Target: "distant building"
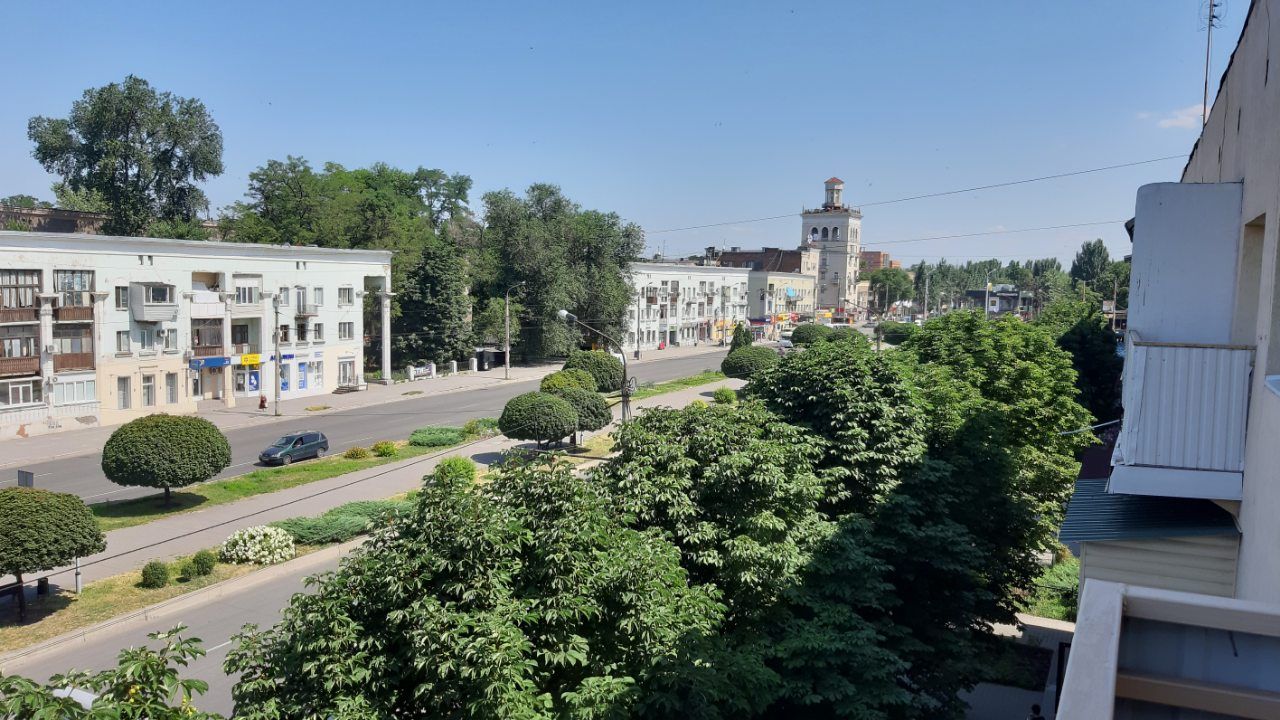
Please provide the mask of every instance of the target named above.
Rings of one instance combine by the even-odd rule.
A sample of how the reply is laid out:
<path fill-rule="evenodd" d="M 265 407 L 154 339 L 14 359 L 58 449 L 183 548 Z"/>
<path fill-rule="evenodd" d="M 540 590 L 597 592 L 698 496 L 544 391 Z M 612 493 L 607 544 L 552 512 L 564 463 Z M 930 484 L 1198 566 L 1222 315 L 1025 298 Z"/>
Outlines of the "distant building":
<path fill-rule="evenodd" d="M 624 344 L 627 351 L 652 349 L 675 346 L 728 342 L 735 324 L 748 322 L 748 282 L 750 271 L 744 268 L 689 265 L 676 263 L 643 262 L 630 264 L 631 282 L 634 292 L 628 313 L 627 328 Z"/>
<path fill-rule="evenodd" d="M 860 259 L 862 263 L 862 269 L 867 272 L 871 272 L 888 267 L 892 267 L 890 257 L 887 252 L 862 250 L 860 253 Z"/>
<path fill-rule="evenodd" d="M 1020 291 L 1015 286 L 1007 284 L 996 284 L 988 291 L 984 289 L 967 290 L 965 294 L 966 299 L 971 307 L 983 308 L 985 306 L 987 314 L 993 315 L 1016 314 L 1025 319 L 1030 317 L 1034 299 L 1034 294 L 1029 291 Z"/>
<path fill-rule="evenodd" d="M 13 226 L 22 226 L 23 229 L 35 232 L 100 234 L 102 226 L 108 218 L 107 214 L 69 210 L 54 208 L 28 208 L 0 205 L 0 229 L 9 229 Z M 217 221 L 207 220 L 201 222 L 202 227 L 210 232 L 214 238 L 220 237 Z"/>
<path fill-rule="evenodd" d="M 889 266 L 891 268 L 897 269 L 901 269 L 902 265 L 900 261 L 890 261 Z"/>
<path fill-rule="evenodd" d="M 743 250 L 737 247 L 733 247 L 725 251 L 718 251 L 714 248 L 708 248 L 708 256 L 713 257 L 718 265 L 725 267 L 737 267 L 760 271 L 804 274 L 817 278 L 819 263 L 819 250 L 815 247 L 803 244 L 799 247 L 791 250 L 771 247 L 765 247 L 759 250 Z"/>
<path fill-rule="evenodd" d="M 818 208 L 803 210 L 801 244 L 819 248 L 818 287 L 818 306 L 847 313 L 854 309 L 860 250 L 861 211 L 849 207 L 843 203 L 844 182 L 834 176 L 824 183 L 825 191 L 824 203 Z"/>
<path fill-rule="evenodd" d="M 812 321 L 814 317 L 816 296 L 816 283 L 811 275 L 781 272 L 754 271 L 749 274 L 748 296 L 750 321 L 765 337 L 776 338 L 780 330 L 800 322 Z"/>

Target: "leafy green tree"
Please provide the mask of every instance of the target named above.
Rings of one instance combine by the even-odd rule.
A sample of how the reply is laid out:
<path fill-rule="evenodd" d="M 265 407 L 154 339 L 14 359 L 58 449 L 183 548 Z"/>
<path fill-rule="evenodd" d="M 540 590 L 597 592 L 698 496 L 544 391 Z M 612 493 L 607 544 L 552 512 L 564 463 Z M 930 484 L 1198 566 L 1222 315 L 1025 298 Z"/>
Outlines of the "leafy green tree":
<path fill-rule="evenodd" d="M 1080 400 L 1096 420 L 1110 420 L 1118 415 L 1120 399 L 1120 379 L 1124 363 L 1117 353 L 1117 339 L 1100 312 L 1088 303 L 1075 300 L 1063 299 L 1048 305 L 1037 319 L 1036 324 L 1046 328 L 1056 340 L 1059 347 L 1070 354 Z"/>
<path fill-rule="evenodd" d="M 795 346 L 805 346 L 828 337 L 832 331 L 830 327 L 813 323 L 807 323 L 796 326 L 792 332 L 792 341 Z"/>
<path fill-rule="evenodd" d="M 887 312 L 895 301 L 909 299 L 913 294 L 914 290 L 913 283 L 909 274 L 900 268 L 881 268 L 866 274 L 865 278 L 870 284 L 872 302 L 883 312 Z"/>
<path fill-rule="evenodd" d="M 543 392 L 551 392 L 568 387 L 583 389 L 592 392 L 597 392 L 598 388 L 594 376 L 586 370 L 575 368 L 570 368 L 551 373 L 542 379 L 539 389 Z"/>
<path fill-rule="evenodd" d="M 171 503 L 171 488 L 182 487 L 210 479 L 230 464 L 231 455 L 228 440 L 214 424 L 202 418 L 161 414 L 152 414 L 126 423 L 115 430 L 103 447 L 101 466 L 107 478 L 120 485 L 163 488 L 166 506 Z"/>
<path fill-rule="evenodd" d="M 16 194 L 0 198 L 0 205 L 5 206 L 29 209 L 44 208 L 52 208 L 53 204 L 46 201 L 41 201 L 34 196 L 23 194 Z"/>
<path fill-rule="evenodd" d="M 583 343 L 582 331 L 557 320 L 558 310 L 569 310 L 586 324 L 614 338 L 620 335 L 631 299 L 628 264 L 638 259 L 644 245 L 640 227 L 622 221 L 616 214 L 583 209 L 551 184 L 533 184 L 521 198 L 508 190 L 484 195 L 484 229 L 473 252 L 474 294 L 478 297 L 498 297 L 516 283 L 526 282 L 522 293 L 527 322 L 521 326 L 521 352 L 526 358 L 564 356 Z"/>
<path fill-rule="evenodd" d="M 750 380 L 777 363 L 779 358 L 777 352 L 772 348 L 760 346 L 749 346 L 730 352 L 722 362 L 721 370 L 727 377 Z"/>
<path fill-rule="evenodd" d="M 624 718 L 639 714 L 645 705 L 666 716 L 679 711 L 663 704 L 694 696 L 700 676 L 697 639 L 711 633 L 723 611 L 708 588 L 690 587 L 675 548 L 655 536 L 621 525 L 595 483 L 575 476 L 566 463 L 523 462 L 512 459 L 484 486 L 437 473 L 421 490 L 414 510 L 399 516 L 344 561 L 336 573 L 316 579 L 313 592 L 295 595 L 275 629 L 248 628 L 226 662 L 226 671 L 242 675 L 233 691 L 238 717 L 255 720 L 301 717 L 351 719 L 376 717 Z"/>
<path fill-rule="evenodd" d="M 589 432 L 604 428 L 613 421 L 612 411 L 603 396 L 596 392 L 578 387 L 563 387 L 550 392 L 568 402 L 574 409 L 578 418 L 576 428 L 577 432 Z"/>
<path fill-rule="evenodd" d="M 624 368 L 621 360 L 605 351 L 575 351 L 570 353 L 562 369 L 580 369 L 589 372 L 596 381 L 597 389 L 601 392 L 614 392 L 621 389 L 623 381 Z"/>
<path fill-rule="evenodd" d="M 13 487 L 0 490 L 0 525 L 6 529 L 0 536 L 0 574 L 13 575 L 21 590 L 24 574 L 54 569 L 72 562 L 75 558 L 91 555 L 105 549 L 105 540 L 95 518 L 81 499 L 75 495 L 30 488 Z M 25 592 L 17 593 L 20 620 L 25 621 Z"/>
<path fill-rule="evenodd" d="M 1107 272 L 1111 263 L 1110 255 L 1104 243 L 1100 238 L 1084 243 L 1081 248 L 1076 254 L 1070 270 L 1070 276 L 1073 281 L 1086 283 L 1092 288 L 1098 291 L 1097 283 Z"/>
<path fill-rule="evenodd" d="M 163 640 L 164 644 L 158 651 L 142 646 L 120 651 L 116 668 L 95 672 L 75 672 L 54 676 L 44 685 L 16 676 L 0 677 L 0 715 L 15 718 L 55 718 L 62 720 L 222 720 L 220 715 L 199 711 L 195 705 L 197 697 L 207 691 L 208 684 L 201 680 L 180 677 L 179 670 L 205 655 L 199 639 L 181 637 L 185 626 L 179 625 L 168 631 L 148 634 L 154 640 Z M 74 689 L 88 692 L 97 696 L 88 710 L 71 698 L 55 696 L 56 691 Z"/>
<path fill-rule="evenodd" d="M 419 263 L 400 292 L 401 317 L 393 341 L 393 348 L 401 358 L 427 359 L 440 364 L 466 357 L 471 349 L 468 341 L 471 336 L 467 321 L 468 303 L 463 265 L 456 248 L 444 241 L 433 237 L 426 240 Z"/>
<path fill-rule="evenodd" d="M 100 192 L 89 188 L 79 190 L 73 189 L 67 182 L 55 182 L 52 187 L 56 200 L 55 204 L 57 208 L 72 211 L 98 213 L 105 213 L 109 212 L 109 206 Z"/>
<path fill-rule="evenodd" d="M 521 340 L 522 332 L 521 318 L 526 312 L 524 306 L 513 298 L 508 309 L 504 297 L 494 297 L 481 301 L 477 301 L 472 318 L 472 327 L 474 342 L 478 345 L 493 345 L 501 348 L 505 346 L 507 335 L 508 310 L 509 318 L 510 341 L 513 353 Z"/>
<path fill-rule="evenodd" d="M 754 339 L 750 329 L 742 323 L 739 323 L 734 326 L 730 348 L 730 353 L 741 348 L 752 346 Z"/>
<path fill-rule="evenodd" d="M 35 145 L 33 156 L 47 171 L 59 176 L 69 189 L 77 193 L 93 193 L 103 198 L 109 218 L 102 227 L 106 234 L 143 235 L 154 220 L 191 220 L 209 205 L 198 183 L 223 172 L 221 132 L 201 101 L 156 91 L 148 82 L 131 74 L 122 82 L 86 90 L 82 98 L 74 102 L 67 118 L 31 117 L 27 135 Z"/>
<path fill-rule="evenodd" d="M 573 405 L 556 395 L 540 392 L 529 392 L 511 398 L 506 404 L 498 421 L 499 430 L 509 438 L 537 441 L 540 447 L 550 442 L 559 441 L 575 433 L 578 429 L 579 419 Z"/>

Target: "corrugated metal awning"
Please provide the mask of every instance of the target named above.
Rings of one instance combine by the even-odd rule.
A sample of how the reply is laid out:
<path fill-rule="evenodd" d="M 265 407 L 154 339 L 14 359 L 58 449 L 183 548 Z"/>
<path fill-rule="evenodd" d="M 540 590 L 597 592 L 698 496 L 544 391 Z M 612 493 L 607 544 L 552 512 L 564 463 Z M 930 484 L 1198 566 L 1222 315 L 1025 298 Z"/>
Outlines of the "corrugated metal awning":
<path fill-rule="evenodd" d="M 1064 544 L 1085 541 L 1214 535 L 1239 535 L 1231 514 L 1209 500 L 1107 493 L 1107 479 L 1077 479 L 1077 483 L 1058 537 Z"/>

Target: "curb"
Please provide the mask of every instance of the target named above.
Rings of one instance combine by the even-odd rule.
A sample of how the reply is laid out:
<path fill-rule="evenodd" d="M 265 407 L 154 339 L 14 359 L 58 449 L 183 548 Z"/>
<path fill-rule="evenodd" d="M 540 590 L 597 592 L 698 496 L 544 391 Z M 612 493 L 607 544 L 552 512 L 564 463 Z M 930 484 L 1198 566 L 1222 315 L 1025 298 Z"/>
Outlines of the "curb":
<path fill-rule="evenodd" d="M 363 536 L 345 543 L 328 547 L 283 563 L 268 566 L 247 574 L 220 582 L 101 622 L 82 629 L 72 631 L 0 657 L 0 673 L 7 673 L 10 665 L 20 661 L 28 661 L 53 650 L 62 648 L 69 643 L 85 643 L 110 631 L 122 632 L 199 604 L 225 596 L 231 591 L 239 591 L 269 582 L 281 575 L 343 557 L 366 540 Z"/>

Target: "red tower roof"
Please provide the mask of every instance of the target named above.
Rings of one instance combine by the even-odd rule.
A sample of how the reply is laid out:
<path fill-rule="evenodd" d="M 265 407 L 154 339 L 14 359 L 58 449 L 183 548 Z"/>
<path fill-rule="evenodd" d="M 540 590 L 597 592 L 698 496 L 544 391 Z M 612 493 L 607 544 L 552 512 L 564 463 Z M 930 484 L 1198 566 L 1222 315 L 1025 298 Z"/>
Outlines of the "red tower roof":
<path fill-rule="evenodd" d="M 843 184 L 843 180 L 842 180 L 837 177 L 832 177 L 825 181 L 826 184 L 837 183 Z"/>

